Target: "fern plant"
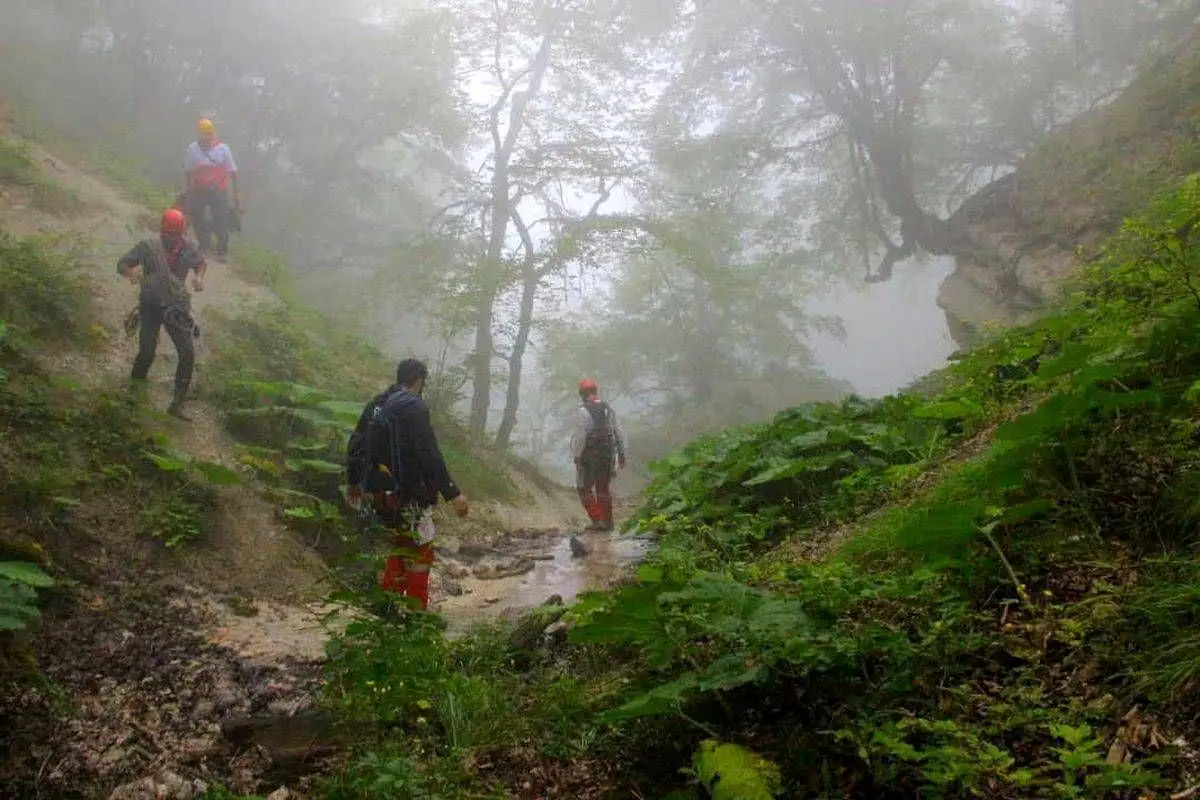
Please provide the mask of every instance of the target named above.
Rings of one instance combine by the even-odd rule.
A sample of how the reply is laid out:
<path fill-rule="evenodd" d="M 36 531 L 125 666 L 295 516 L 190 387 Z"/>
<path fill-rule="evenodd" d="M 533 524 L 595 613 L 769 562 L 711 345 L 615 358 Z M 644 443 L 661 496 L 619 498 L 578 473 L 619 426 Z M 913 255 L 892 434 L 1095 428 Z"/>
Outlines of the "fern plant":
<path fill-rule="evenodd" d="M 41 615 L 37 603 L 37 590 L 54 586 L 54 580 L 36 565 L 24 562 L 0 561 L 0 631 L 12 631 L 24 629 Z"/>

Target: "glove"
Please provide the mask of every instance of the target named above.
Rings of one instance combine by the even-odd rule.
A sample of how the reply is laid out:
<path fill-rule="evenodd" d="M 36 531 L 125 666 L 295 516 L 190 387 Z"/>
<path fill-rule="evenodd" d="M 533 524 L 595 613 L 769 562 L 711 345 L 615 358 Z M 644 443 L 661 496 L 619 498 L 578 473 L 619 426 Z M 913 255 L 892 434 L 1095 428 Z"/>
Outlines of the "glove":
<path fill-rule="evenodd" d="M 136 307 L 127 314 L 123 321 L 123 325 L 126 335 L 131 337 L 137 334 L 140 321 L 139 313 L 139 309 Z"/>

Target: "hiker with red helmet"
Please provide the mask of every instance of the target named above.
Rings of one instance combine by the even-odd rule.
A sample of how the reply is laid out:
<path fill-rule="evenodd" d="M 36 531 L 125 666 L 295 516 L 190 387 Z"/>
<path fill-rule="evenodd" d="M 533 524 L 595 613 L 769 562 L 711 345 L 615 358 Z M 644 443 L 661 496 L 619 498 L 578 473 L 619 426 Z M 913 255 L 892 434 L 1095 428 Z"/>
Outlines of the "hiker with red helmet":
<path fill-rule="evenodd" d="M 230 226 L 241 212 L 241 201 L 237 178 L 237 167 L 229 146 L 217 139 L 213 122 L 208 119 L 201 119 L 198 124 L 198 139 L 189 145 L 186 155 L 186 209 L 193 222 L 197 239 L 202 253 L 208 252 L 210 232 L 216 235 L 216 258 L 223 262 L 228 253 Z M 232 218 L 227 191 L 232 188 L 233 207 Z M 211 222 L 205 215 L 211 211 Z"/>
<path fill-rule="evenodd" d="M 582 404 L 574 413 L 571 450 L 576 470 L 576 485 L 580 500 L 590 520 L 587 530 L 611 531 L 614 527 L 611 483 L 617 468 L 624 469 L 626 465 L 625 445 L 623 432 L 611 407 L 599 399 L 599 387 L 593 379 L 586 378 L 579 383 L 578 391 Z"/>
<path fill-rule="evenodd" d="M 186 239 L 187 220 L 183 212 L 176 208 L 169 208 L 161 216 L 159 236 L 141 241 L 117 262 L 117 272 L 131 282 L 141 286 L 135 324 L 140 328 L 138 353 L 133 364 L 131 378 L 135 381 L 145 381 L 156 354 L 160 328 L 165 327 L 176 349 L 178 358 L 173 398 L 167 412 L 183 420 L 189 419 L 182 409 L 191 382 L 195 359 L 194 340 L 199 331 L 190 313 L 190 298 L 186 283 L 189 273 L 194 273 L 191 283 L 193 291 L 200 292 L 204 290 L 205 261 L 194 245 Z"/>

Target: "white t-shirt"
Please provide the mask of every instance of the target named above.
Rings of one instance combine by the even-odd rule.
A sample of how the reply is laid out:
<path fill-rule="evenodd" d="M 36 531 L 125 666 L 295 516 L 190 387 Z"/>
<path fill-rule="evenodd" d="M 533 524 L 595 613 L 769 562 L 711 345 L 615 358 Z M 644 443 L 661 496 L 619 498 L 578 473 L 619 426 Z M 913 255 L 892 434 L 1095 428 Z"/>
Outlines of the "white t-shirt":
<path fill-rule="evenodd" d="M 188 147 L 186 155 L 186 171 L 198 185 L 210 188 L 221 189 L 226 188 L 229 175 L 238 172 L 230 147 L 222 142 L 218 142 L 206 151 L 194 140 Z"/>

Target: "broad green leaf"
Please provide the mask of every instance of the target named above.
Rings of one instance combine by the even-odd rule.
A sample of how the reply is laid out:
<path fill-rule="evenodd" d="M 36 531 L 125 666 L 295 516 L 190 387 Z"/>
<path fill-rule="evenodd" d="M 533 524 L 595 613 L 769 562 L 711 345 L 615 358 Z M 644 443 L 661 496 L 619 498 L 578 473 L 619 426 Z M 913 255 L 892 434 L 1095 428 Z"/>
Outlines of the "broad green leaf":
<path fill-rule="evenodd" d="M 180 472 L 185 470 L 188 465 L 188 459 L 178 457 L 174 455 L 165 455 L 148 451 L 144 451 L 147 458 L 160 470 L 166 472 Z"/>
<path fill-rule="evenodd" d="M 923 419 L 951 420 L 964 418 L 980 413 L 979 406 L 960 400 L 951 400 L 933 403 L 919 407 L 914 413 L 915 417 Z"/>
<path fill-rule="evenodd" d="M 781 771 L 777 765 L 748 749 L 732 743 L 724 743 L 711 739 L 703 742 L 693 758 L 693 768 L 697 777 L 714 800 L 772 800 L 782 789 Z"/>
<path fill-rule="evenodd" d="M 236 471 L 220 463 L 204 460 L 195 460 L 192 466 L 210 483 L 216 486 L 228 486 L 240 484 L 241 478 Z"/>
<path fill-rule="evenodd" d="M 6 609 L 0 610 L 0 631 L 14 631 L 26 629 L 30 620 L 40 616 L 40 612 L 35 608 L 30 610 L 26 615 L 20 616 L 14 613 L 14 609 Z"/>
<path fill-rule="evenodd" d="M 345 471 L 346 467 L 343 465 L 328 461 L 315 459 L 286 459 L 285 464 L 290 471 L 297 472 L 316 472 L 322 474 L 337 474 Z"/>
<path fill-rule="evenodd" d="M 51 587 L 55 585 L 55 580 L 36 565 L 25 562 L 0 562 L 0 577 L 30 586 L 41 588 Z"/>

